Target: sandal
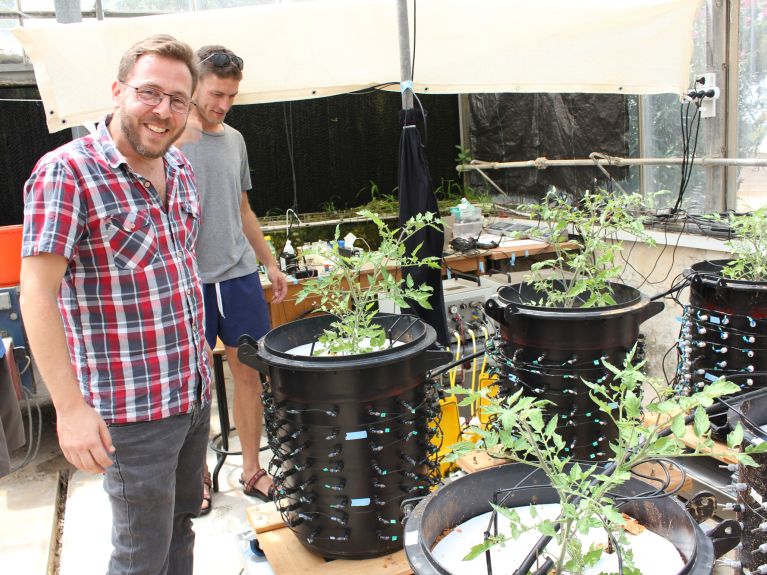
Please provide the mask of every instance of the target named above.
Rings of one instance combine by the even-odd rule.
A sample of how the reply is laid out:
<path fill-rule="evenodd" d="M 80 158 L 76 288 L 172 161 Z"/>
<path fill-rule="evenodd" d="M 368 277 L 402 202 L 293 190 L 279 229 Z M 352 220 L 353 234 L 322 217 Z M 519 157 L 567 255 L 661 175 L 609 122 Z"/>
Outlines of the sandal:
<path fill-rule="evenodd" d="M 211 512 L 213 506 L 212 503 L 211 491 L 212 487 L 212 481 L 210 473 L 206 470 L 203 476 L 203 504 L 200 509 L 198 516 L 199 517 L 205 516 Z M 207 506 L 204 504 L 207 503 Z"/>
<path fill-rule="evenodd" d="M 243 490 L 244 494 L 253 497 L 255 497 L 265 502 L 274 501 L 274 496 L 275 488 L 273 483 L 269 488 L 266 494 L 256 488 L 256 485 L 261 478 L 267 475 L 266 470 L 260 469 L 246 482 L 242 476 L 239 479 L 240 484 L 244 485 Z"/>

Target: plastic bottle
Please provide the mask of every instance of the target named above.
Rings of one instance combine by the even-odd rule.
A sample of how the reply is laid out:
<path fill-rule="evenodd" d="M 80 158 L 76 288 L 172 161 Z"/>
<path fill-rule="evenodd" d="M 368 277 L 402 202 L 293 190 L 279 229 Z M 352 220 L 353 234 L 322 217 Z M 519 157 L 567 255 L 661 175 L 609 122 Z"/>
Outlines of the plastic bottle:
<path fill-rule="evenodd" d="M 264 238 L 271 254 L 275 257 L 275 261 L 277 257 L 276 250 L 272 242 L 271 236 L 269 235 L 265 235 Z"/>
<path fill-rule="evenodd" d="M 289 267 L 295 266 L 296 252 L 289 239 L 287 239 L 283 248 L 282 253 L 280 257 L 280 266 L 283 271 L 287 271 Z"/>
<path fill-rule="evenodd" d="M 344 240 L 345 246 L 348 249 L 352 249 L 355 242 L 357 238 L 356 237 L 351 231 L 344 236 Z"/>

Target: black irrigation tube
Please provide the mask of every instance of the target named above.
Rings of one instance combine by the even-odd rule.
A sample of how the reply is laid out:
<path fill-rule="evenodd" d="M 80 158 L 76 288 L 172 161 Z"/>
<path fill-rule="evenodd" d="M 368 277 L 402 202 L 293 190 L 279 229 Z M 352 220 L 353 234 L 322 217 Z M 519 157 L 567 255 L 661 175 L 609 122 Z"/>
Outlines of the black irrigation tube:
<path fill-rule="evenodd" d="M 430 379 L 437 375 L 439 375 L 459 365 L 467 362 L 486 353 L 487 349 L 486 348 L 479 351 L 466 356 L 464 356 L 460 359 L 436 368 L 426 373 L 426 378 Z"/>

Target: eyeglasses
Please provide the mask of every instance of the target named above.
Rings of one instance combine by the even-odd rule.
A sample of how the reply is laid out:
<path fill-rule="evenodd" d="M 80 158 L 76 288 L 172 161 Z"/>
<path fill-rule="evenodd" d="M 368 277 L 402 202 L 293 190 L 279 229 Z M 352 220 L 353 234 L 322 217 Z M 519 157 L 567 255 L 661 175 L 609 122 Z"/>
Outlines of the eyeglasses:
<path fill-rule="evenodd" d="M 209 60 L 215 66 L 219 68 L 225 67 L 231 63 L 241 71 L 244 69 L 244 63 L 242 58 L 222 52 L 213 52 L 202 60 L 199 62 L 202 64 Z"/>
<path fill-rule="evenodd" d="M 169 94 L 148 86 L 144 87 L 136 87 L 121 81 L 124 85 L 135 90 L 137 99 L 143 103 L 152 106 L 157 106 L 161 103 L 165 96 L 169 97 L 171 111 L 179 115 L 188 113 L 190 108 L 191 102 L 189 99 L 176 95 Z"/>

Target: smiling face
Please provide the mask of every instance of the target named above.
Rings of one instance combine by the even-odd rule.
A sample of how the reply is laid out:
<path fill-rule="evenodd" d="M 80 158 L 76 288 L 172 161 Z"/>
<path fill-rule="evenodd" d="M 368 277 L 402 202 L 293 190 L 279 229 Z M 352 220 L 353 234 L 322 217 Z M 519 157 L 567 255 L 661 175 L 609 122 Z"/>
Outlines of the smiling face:
<path fill-rule="evenodd" d="M 139 101 L 135 88 L 151 88 L 189 100 L 193 83 L 191 74 L 186 64 L 178 60 L 152 54 L 140 56 L 129 75 L 123 82 L 115 82 L 112 88 L 115 111 L 110 131 L 119 151 L 129 159 L 149 160 L 162 157 L 171 145 L 182 133 L 188 117 L 188 112 L 181 114 L 172 111 L 170 107 L 170 97 L 164 96 L 159 104 L 153 106 Z"/>
<path fill-rule="evenodd" d="M 194 98 L 196 112 L 200 119 L 203 130 L 210 132 L 219 130 L 232 106 L 238 91 L 240 81 L 232 77 L 222 78 L 212 74 L 207 74 L 199 79 Z"/>

